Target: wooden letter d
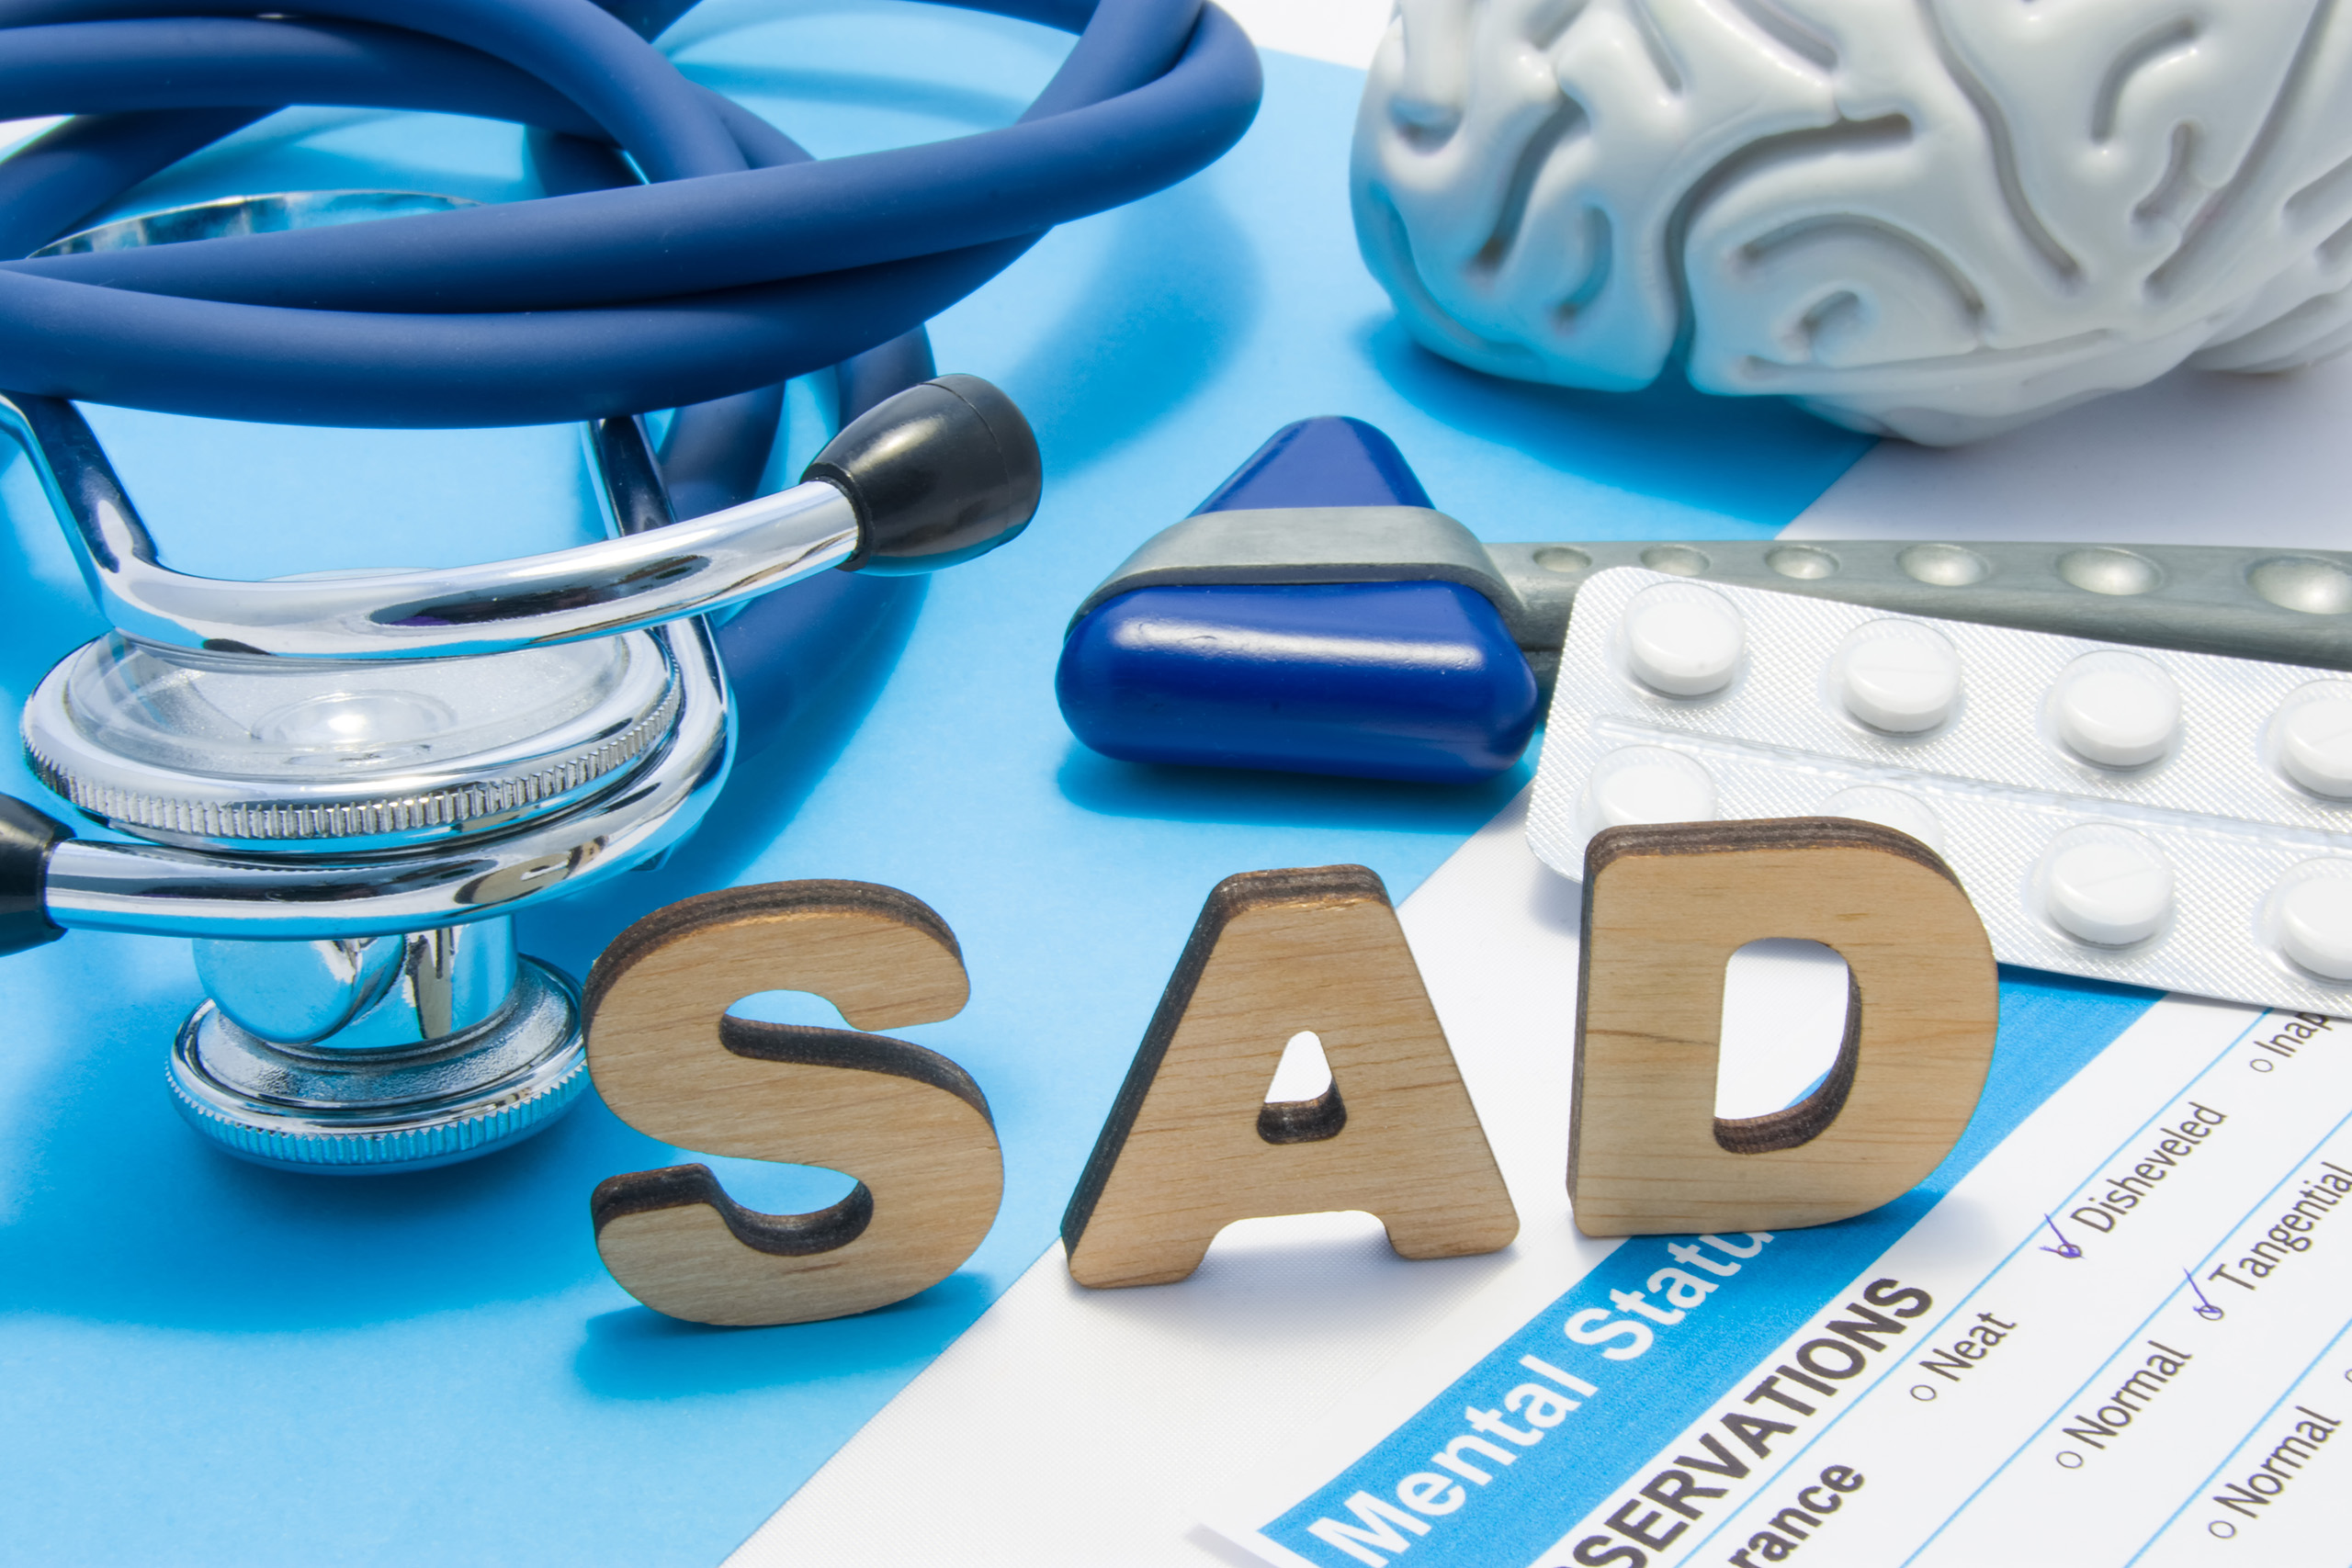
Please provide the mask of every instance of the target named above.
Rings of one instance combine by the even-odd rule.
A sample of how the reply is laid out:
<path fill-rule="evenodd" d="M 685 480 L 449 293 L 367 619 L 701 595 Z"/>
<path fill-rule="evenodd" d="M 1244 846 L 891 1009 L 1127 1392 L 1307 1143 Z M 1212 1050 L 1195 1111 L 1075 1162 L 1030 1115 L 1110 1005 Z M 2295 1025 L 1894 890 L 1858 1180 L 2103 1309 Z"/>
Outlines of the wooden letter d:
<path fill-rule="evenodd" d="M 1951 1151 L 1974 1110 L 1988 1067 L 1999 1014 L 1996 966 L 1980 919 L 1948 867 L 1916 839 L 1872 824 L 1839 818 L 1618 827 L 1594 837 L 1588 851 L 1568 1187 L 1578 1228 L 1591 1235 L 1763 1231 L 1826 1224 L 1871 1210 L 1910 1190 Z M 1763 937 L 1812 939 L 1838 952 L 1850 975 L 1846 1037 L 1822 1086 L 1799 1104 L 1766 1116 L 1727 1122 L 1713 1115 L 1726 965 L 1737 948 Z"/>

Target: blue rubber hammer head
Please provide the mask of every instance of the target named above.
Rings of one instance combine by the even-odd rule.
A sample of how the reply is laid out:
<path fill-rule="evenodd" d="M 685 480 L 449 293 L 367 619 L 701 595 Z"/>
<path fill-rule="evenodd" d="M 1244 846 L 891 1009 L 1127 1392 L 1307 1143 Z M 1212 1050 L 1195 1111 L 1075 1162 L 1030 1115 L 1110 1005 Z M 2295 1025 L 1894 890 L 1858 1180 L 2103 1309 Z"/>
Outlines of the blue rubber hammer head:
<path fill-rule="evenodd" d="M 1086 746 L 1118 760 L 1375 777 L 1436 784 L 1475 783 L 1510 769 L 1528 744 L 1539 712 L 1538 684 L 1505 616 L 1511 593 L 1468 530 L 1438 512 L 1390 439 L 1355 419 L 1322 417 L 1284 426 L 1187 519 L 1148 542 L 1081 605 L 1066 636 L 1056 687 L 1066 722 Z"/>

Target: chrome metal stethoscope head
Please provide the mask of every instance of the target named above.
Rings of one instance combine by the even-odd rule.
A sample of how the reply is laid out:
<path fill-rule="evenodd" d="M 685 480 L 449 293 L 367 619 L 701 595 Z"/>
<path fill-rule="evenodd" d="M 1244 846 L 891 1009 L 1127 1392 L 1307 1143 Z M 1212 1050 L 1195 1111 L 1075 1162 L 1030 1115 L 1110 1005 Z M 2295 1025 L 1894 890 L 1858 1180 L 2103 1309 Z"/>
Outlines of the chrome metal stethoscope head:
<path fill-rule="evenodd" d="M 40 682 L 23 714 L 23 744 L 42 784 L 123 840 L 80 840 L 32 808 L 0 796 L 0 953 L 81 927 L 191 937 L 209 998 L 178 1031 L 168 1069 L 175 1102 L 195 1128 L 245 1158 L 309 1171 L 355 1173 L 418 1168 L 468 1158 L 526 1136 L 566 1109 L 586 1082 L 576 985 L 555 968 L 515 953 L 510 915 L 524 902 L 587 886 L 659 854 L 695 827 L 726 777 L 733 728 L 725 675 L 705 615 L 830 569 L 919 571 L 971 558 L 1018 533 L 1036 508 L 1041 477 L 1034 436 L 1010 400 L 978 378 L 949 375 L 901 391 L 848 425 L 793 488 L 684 523 L 674 519 L 641 421 L 607 417 L 586 431 L 609 537 L 566 550 L 479 566 L 235 581 L 191 577 L 168 567 L 89 428 L 70 402 L 0 394 L 0 427 L 29 457 L 112 633 L 72 652 Z M 351 192 L 245 198 L 151 215 L 59 243 L 95 249 L 351 218 L 446 198 Z"/>
<path fill-rule="evenodd" d="M 29 761 L 42 784 L 87 815 L 126 833 L 198 850 L 366 853 L 487 833 L 585 801 L 672 736 L 684 696 L 663 640 L 643 629 L 603 638 L 498 653 L 411 660 L 277 660 L 150 646 L 116 634 L 87 644 L 54 668 L 28 699 L 21 728 Z"/>

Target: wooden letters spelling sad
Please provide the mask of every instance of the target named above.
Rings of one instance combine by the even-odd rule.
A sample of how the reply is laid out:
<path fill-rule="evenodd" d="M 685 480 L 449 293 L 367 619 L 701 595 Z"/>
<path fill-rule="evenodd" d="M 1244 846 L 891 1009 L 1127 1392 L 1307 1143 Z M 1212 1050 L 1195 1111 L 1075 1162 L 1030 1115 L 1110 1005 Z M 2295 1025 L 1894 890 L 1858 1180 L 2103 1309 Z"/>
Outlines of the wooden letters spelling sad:
<path fill-rule="evenodd" d="M 1811 818 L 1617 829 L 1596 837 L 1588 854 L 1568 1183 L 1577 1226 L 1591 1235 L 1787 1229 L 1860 1214 L 1908 1190 L 1949 1152 L 1975 1107 L 1997 1022 L 1994 959 L 1974 911 L 1941 860 L 1908 836 L 1851 819 Z M 975 1250 L 994 1219 L 1003 1179 L 995 1130 L 980 1089 L 947 1057 L 873 1033 L 749 1022 L 726 1009 L 756 991 L 796 988 L 828 998 L 859 1031 L 945 1020 L 964 1006 L 967 985 L 955 938 L 933 910 L 897 890 L 848 882 L 804 882 L 729 890 L 673 904 L 624 931 L 592 970 L 586 1004 L 590 1068 L 607 1105 L 648 1134 L 710 1153 L 829 1167 L 858 1179 L 850 1196 L 820 1213 L 776 1216 L 743 1209 L 697 1164 L 615 1177 L 592 1201 L 599 1251 L 618 1282 L 652 1308 L 687 1320 L 741 1325 L 810 1321 L 882 1307 L 944 1280 Z M 1189 1276 L 1222 1227 L 1242 1218 L 1347 1209 L 1375 1213 L 1400 1256 L 1419 1258 L 1491 1252 L 1511 1242 L 1518 1219 L 1383 886 L 1366 868 L 1340 866 L 1229 876 L 1212 892 L 1069 1204 L 1062 1227 L 1072 1277 L 1095 1288 L 1163 1283 Z M 1713 1115 L 1724 974 L 1732 953 L 1763 937 L 1807 937 L 1839 952 L 1851 976 L 1847 1034 L 1833 1070 L 1804 1101 L 1770 1116 L 1726 1122 Z M 1333 1083 L 1318 1100 L 1274 1104 L 1263 1099 L 1286 1042 L 1303 1030 L 1321 1038 Z"/>

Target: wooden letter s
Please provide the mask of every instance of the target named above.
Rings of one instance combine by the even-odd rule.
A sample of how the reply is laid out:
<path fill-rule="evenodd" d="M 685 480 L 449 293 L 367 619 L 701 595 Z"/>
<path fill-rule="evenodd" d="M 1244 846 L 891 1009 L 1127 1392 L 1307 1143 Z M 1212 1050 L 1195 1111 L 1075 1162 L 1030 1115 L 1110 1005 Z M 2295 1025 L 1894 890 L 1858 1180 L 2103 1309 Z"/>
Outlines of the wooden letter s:
<path fill-rule="evenodd" d="M 724 890 L 683 900 L 642 919 L 616 939 L 593 966 L 586 991 L 589 1066 L 601 1096 L 616 1115 L 652 1137 L 719 1155 L 829 1167 L 859 1179 L 849 1198 L 816 1214 L 764 1215 L 732 1202 L 706 1166 L 687 1165 L 616 1176 L 600 1184 L 591 1201 L 599 1252 L 616 1281 L 645 1304 L 674 1317 L 716 1325 L 764 1325 L 814 1321 L 866 1311 L 903 1299 L 945 1278 L 975 1250 L 992 1223 L 1003 1184 L 1001 1155 L 988 1105 L 974 1081 L 948 1058 L 907 1043 L 850 1031 L 778 1025 L 727 1016 L 729 1005 L 756 991 L 798 989 L 826 998 L 860 1029 L 938 1021 L 962 1010 L 969 989 L 954 934 L 930 908 L 894 888 L 842 881 L 803 881 Z"/>
<path fill-rule="evenodd" d="M 1970 900 L 1939 856 L 1909 836 L 1852 818 L 1795 818 L 1614 828 L 1595 836 L 1588 849 L 1568 1185 L 1577 1228 L 1591 1235 L 1762 1231 L 1823 1224 L 1873 1209 L 1916 1186 L 1954 1145 L 1975 1107 L 1989 1066 L 1998 1019 L 1997 975 L 1987 938 Z M 1850 979 L 1845 1043 L 1830 1073 L 1807 1100 L 1767 1116 L 1728 1122 L 1713 1116 L 1726 967 L 1736 949 L 1767 936 L 1812 939 L 1844 957 Z"/>

